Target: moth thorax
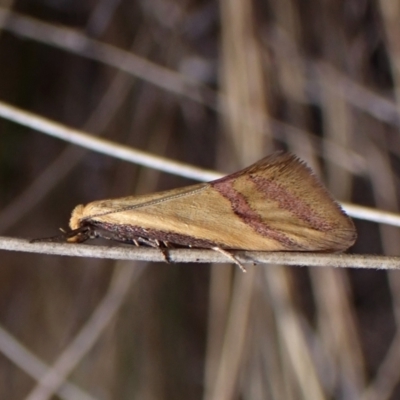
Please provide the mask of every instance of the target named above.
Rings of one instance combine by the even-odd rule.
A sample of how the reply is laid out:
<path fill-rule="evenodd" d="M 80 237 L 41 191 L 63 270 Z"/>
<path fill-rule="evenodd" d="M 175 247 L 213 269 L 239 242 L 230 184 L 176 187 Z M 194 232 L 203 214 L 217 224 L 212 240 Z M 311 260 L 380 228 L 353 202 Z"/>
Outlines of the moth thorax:
<path fill-rule="evenodd" d="M 70 220 L 69 225 L 72 230 L 78 229 L 80 226 L 80 222 L 83 217 L 84 213 L 84 205 L 77 205 L 72 212 Z"/>

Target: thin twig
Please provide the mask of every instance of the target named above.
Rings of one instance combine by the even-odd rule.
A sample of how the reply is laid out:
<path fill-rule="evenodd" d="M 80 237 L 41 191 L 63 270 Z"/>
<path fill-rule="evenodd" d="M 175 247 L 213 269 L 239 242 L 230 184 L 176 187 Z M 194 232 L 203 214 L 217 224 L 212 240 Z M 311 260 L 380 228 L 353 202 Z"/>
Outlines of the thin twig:
<path fill-rule="evenodd" d="M 73 129 L 63 125 L 29 112 L 24 111 L 0 101 L 0 116 L 7 119 L 70 143 L 76 144 L 81 147 L 85 148 L 120 159 L 159 170 L 201 181 L 213 180 L 221 177 L 221 174 L 188 165 L 142 151 L 88 134 L 79 130 Z"/>
<path fill-rule="evenodd" d="M 275 264 L 299 266 L 316 266 L 348 268 L 380 269 L 378 270 L 400 269 L 400 257 L 352 254 L 293 252 L 263 252 L 241 251 L 231 251 L 241 263 L 270 264 Z M 0 237 L 0 250 L 17 251 L 55 255 L 78 257 L 101 258 L 119 260 L 128 260 L 160 262 L 165 262 L 165 256 L 160 250 L 151 248 L 130 246 L 103 246 L 80 244 L 41 242 L 31 243 L 24 239 L 4 237 Z M 224 255 L 212 250 L 198 249 L 168 249 L 168 258 L 173 263 L 225 263 L 229 260 Z"/>
<path fill-rule="evenodd" d="M 396 213 L 381 210 L 348 203 L 340 203 L 344 209 L 351 217 L 367 221 L 386 224 L 400 227 L 400 215 Z"/>
<path fill-rule="evenodd" d="M 156 64 L 144 58 L 102 42 L 91 39 L 80 32 L 66 27 L 59 27 L 0 7 L 0 28 L 7 30 L 30 40 L 35 40 L 79 55 L 106 64 L 151 83 L 165 90 L 190 99 L 223 114 L 225 113 L 227 100 L 223 94 L 214 91 L 188 76 Z M 389 99 L 385 98 L 358 84 L 346 76 L 341 74 L 328 64 L 308 62 L 310 68 L 329 75 L 332 79 L 326 79 L 322 82 L 328 89 L 337 92 L 340 88 L 340 95 L 345 97 L 346 101 L 381 120 L 400 127 L 400 119 L 396 104 Z M 353 172 L 360 170 L 360 164 L 364 164 L 359 157 L 348 157 L 349 150 L 324 139 L 327 149 L 325 156 L 336 164 L 337 158 L 332 153 L 340 151 L 341 155 L 341 167 L 345 167 Z M 295 128 L 274 119 L 264 114 L 254 111 L 253 119 L 264 119 L 265 129 L 273 127 L 273 131 L 278 131 L 285 127 L 285 131 L 290 131 Z M 312 80 L 307 83 L 308 91 L 317 103 L 321 103 L 319 96 L 319 90 L 315 88 L 315 84 Z M 297 133 L 311 138 L 308 133 L 297 128 Z M 337 80 L 332 85 L 333 78 Z"/>

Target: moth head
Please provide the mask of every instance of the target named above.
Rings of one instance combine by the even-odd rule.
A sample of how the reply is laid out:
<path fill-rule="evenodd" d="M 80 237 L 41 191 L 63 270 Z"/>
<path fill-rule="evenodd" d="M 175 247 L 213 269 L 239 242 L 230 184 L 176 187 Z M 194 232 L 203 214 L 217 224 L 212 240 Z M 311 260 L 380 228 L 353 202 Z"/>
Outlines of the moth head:
<path fill-rule="evenodd" d="M 84 214 L 84 205 L 77 205 L 72 212 L 71 217 L 69 223 L 71 230 L 75 230 L 81 227 L 81 222 L 83 218 Z"/>
<path fill-rule="evenodd" d="M 97 237 L 98 237 L 97 233 L 92 227 L 83 225 L 80 228 L 66 232 L 63 236 L 66 241 L 70 243 L 80 243 L 84 242 L 89 239 L 93 239 Z"/>
<path fill-rule="evenodd" d="M 88 212 L 87 208 L 83 205 L 77 205 L 72 212 L 69 224 L 71 230 L 65 233 L 65 237 L 67 242 L 74 243 L 80 243 L 85 241 L 89 239 L 93 239 L 99 236 L 97 232 L 89 222 L 88 216 L 84 214 Z"/>

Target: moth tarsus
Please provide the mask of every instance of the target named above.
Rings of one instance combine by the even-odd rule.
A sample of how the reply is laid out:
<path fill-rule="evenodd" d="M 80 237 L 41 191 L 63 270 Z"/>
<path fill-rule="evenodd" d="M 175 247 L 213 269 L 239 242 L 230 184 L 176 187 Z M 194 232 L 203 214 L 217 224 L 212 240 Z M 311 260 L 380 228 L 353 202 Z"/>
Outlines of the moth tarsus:
<path fill-rule="evenodd" d="M 171 264 L 171 260 L 169 252 L 169 248 L 159 247 L 159 248 L 161 251 L 164 257 L 165 262 L 169 264 Z"/>
<path fill-rule="evenodd" d="M 242 270 L 242 272 L 246 273 L 247 271 L 245 267 L 243 265 L 237 258 L 237 257 L 228 251 L 225 250 L 219 247 L 213 247 L 212 250 L 219 252 L 230 259 L 232 261 Z"/>
<path fill-rule="evenodd" d="M 242 170 L 214 181 L 152 194 L 91 202 L 86 205 L 79 205 L 73 210 L 70 221 L 71 231 L 65 234 L 64 240 L 79 243 L 91 238 L 100 237 L 137 245 L 143 245 L 160 248 L 165 256 L 168 246 L 213 249 L 223 254 L 245 271 L 244 267 L 230 250 L 261 251 L 289 251 L 334 252 L 346 251 L 356 240 L 356 231 L 352 222 L 308 167 L 293 154 L 280 152 L 271 155 Z"/>

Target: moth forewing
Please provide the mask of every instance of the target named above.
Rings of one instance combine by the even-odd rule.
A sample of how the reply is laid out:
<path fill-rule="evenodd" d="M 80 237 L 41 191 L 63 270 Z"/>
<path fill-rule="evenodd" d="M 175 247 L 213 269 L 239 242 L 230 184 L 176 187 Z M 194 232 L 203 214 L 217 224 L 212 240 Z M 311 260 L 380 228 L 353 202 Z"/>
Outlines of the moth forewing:
<path fill-rule="evenodd" d="M 245 220 L 262 236 L 273 236 L 284 245 L 285 250 L 326 251 L 341 251 L 346 249 L 354 243 L 356 237 L 354 225 L 351 220 L 334 200 L 308 167 L 296 157 L 290 154 L 275 154 L 262 160 L 240 172 L 210 183 L 221 193 L 230 200 L 237 216 Z"/>
<path fill-rule="evenodd" d="M 286 153 L 278 153 L 265 158 L 243 170 L 206 184 L 201 184 L 154 194 L 110 200 L 95 201 L 85 206 L 77 206 L 71 215 L 70 226 L 73 231 L 85 226 L 91 229 L 110 233 L 106 236 L 130 242 L 140 238 L 186 246 L 213 248 L 270 251 L 343 251 L 354 243 L 356 236 L 354 225 L 306 165 L 293 155 Z M 77 240 L 73 236 L 70 241 Z"/>
<path fill-rule="evenodd" d="M 112 199 L 102 200 L 92 202 L 85 205 L 80 205 L 76 206 L 71 215 L 69 225 L 72 230 L 78 229 L 84 223 L 93 220 L 100 220 L 104 218 L 108 215 L 110 220 L 114 222 L 120 221 L 121 224 L 125 219 L 132 219 L 132 210 L 151 207 L 151 206 L 177 199 L 189 193 L 197 193 L 208 185 L 204 183 L 185 187 L 156 193 Z"/>

